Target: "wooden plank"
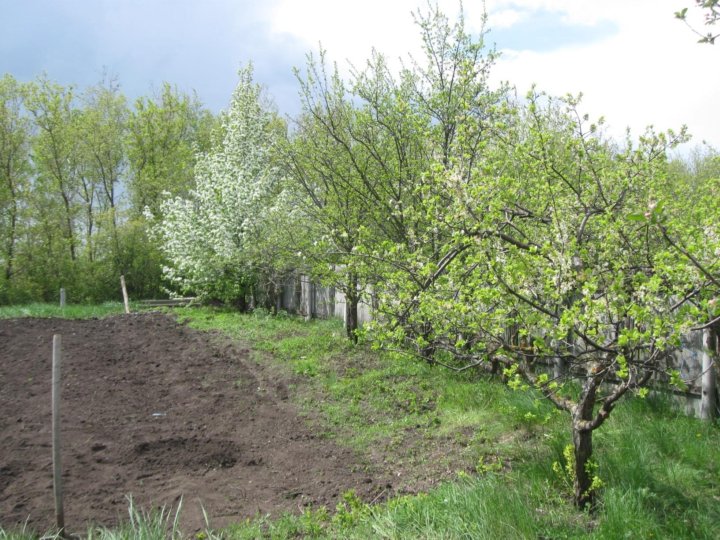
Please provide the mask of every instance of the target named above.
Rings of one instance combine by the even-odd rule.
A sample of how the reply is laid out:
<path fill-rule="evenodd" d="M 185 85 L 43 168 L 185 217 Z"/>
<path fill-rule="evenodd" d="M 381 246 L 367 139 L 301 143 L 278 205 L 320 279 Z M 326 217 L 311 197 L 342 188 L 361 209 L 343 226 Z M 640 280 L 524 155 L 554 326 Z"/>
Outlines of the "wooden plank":
<path fill-rule="evenodd" d="M 193 297 L 189 298 L 165 299 L 153 299 L 141 300 L 140 303 L 145 306 L 154 307 L 165 307 L 186 306 L 191 304 L 197 301 L 197 298 Z"/>

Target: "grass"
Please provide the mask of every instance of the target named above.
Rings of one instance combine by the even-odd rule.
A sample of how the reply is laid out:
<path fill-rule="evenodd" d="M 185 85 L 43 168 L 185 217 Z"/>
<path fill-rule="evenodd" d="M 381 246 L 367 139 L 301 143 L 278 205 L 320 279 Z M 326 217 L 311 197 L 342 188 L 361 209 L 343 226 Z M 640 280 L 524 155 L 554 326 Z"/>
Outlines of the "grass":
<path fill-rule="evenodd" d="M 504 424 L 495 420 L 496 411 L 479 408 L 478 403 L 497 400 L 498 396 L 522 398 L 519 394 L 511 395 L 498 385 L 470 376 L 449 377 L 448 372 L 396 355 L 379 355 L 364 346 L 353 346 L 345 337 L 339 320 L 307 322 L 286 317 L 244 316 L 231 312 L 216 312 L 195 308 L 175 311 L 195 328 L 219 330 L 247 344 L 261 361 L 272 363 L 300 380 L 295 392 L 298 402 L 320 431 L 365 454 L 381 454 L 385 465 L 395 468 L 402 476 L 400 484 L 415 484 L 423 475 L 426 480 L 451 477 L 458 471 L 473 471 L 480 457 L 490 451 L 478 441 L 472 442 L 479 432 L 495 433 L 501 431 Z M 516 406 L 507 400 L 499 402 L 504 406 L 503 417 L 513 417 Z M 423 462 L 428 454 L 437 454 L 431 468 Z M 506 442 L 509 447 L 516 441 L 513 435 Z M 455 451 L 446 450 L 448 439 Z"/>
<path fill-rule="evenodd" d="M 338 321 L 304 321 L 286 316 L 242 315 L 229 311 L 185 307 L 172 312 L 195 328 L 220 331 L 246 344 L 259 360 L 295 382 L 293 395 L 309 421 L 328 437 L 357 450 L 369 468 L 384 463 L 410 493 L 370 507 L 348 492 L 336 509 L 312 508 L 299 515 L 257 516 L 220 531 L 205 530 L 199 538 L 249 539 L 254 538 L 474 538 L 598 538 L 717 538 L 720 509 L 720 436 L 717 426 L 686 417 L 660 398 L 632 399 L 622 402 L 602 428 L 595 433 L 594 456 L 603 485 L 598 510 L 592 515 L 574 510 L 567 481 L 553 469 L 553 462 L 561 462 L 570 437 L 568 419 L 532 393 L 515 392 L 478 374 L 459 375 L 397 356 L 375 353 L 363 345 L 350 345 Z M 165 538 L 168 530 L 174 531 L 168 512 L 161 517 L 136 512 L 137 519 L 114 531 L 95 529 L 94 538 Z M 0 529 L 0 539 L 32 537 L 25 532 L 14 537 Z M 165 526 L 153 528 L 159 518 Z"/>
<path fill-rule="evenodd" d="M 113 529 L 99 526 L 88 528 L 84 537 L 88 540 L 145 540 L 178 539 L 182 537 L 179 527 L 179 519 L 182 507 L 182 499 L 175 509 L 163 507 L 152 511 L 146 511 L 134 505 L 132 498 L 128 498 L 128 519 L 117 527 Z M 24 528 L 16 531 L 5 531 L 0 527 L 0 540 L 25 540 L 38 537 Z M 43 540 L 60 540 L 63 538 L 56 530 L 42 535 Z M 206 536 L 213 536 L 212 531 L 207 531 Z"/>
<path fill-rule="evenodd" d="M 320 520 L 318 537 L 367 538 L 718 538 L 715 525 L 720 519 L 720 433 L 716 426 L 681 415 L 671 404 L 659 398 L 631 399 L 622 403 L 595 436 L 595 457 L 604 485 L 600 506 L 594 515 L 578 512 L 571 506 L 569 484 L 553 470 L 553 462 L 563 462 L 563 449 L 570 443 L 569 420 L 533 393 L 514 391 L 474 373 L 461 376 L 397 356 L 376 354 L 346 341 L 338 321 L 305 321 L 284 317 L 244 316 L 233 313 L 193 309 L 178 311 L 196 328 L 218 329 L 252 347 L 263 361 L 277 364 L 300 379 L 295 395 L 329 435 L 367 455 L 380 454 L 389 467 L 409 476 L 408 484 L 421 480 L 423 470 L 447 481 L 427 493 L 402 497 L 374 507 L 344 528 L 330 518 Z M 245 530 L 261 530 L 273 538 L 273 527 L 266 522 L 258 529 L 258 523 L 248 523 Z"/>
<path fill-rule="evenodd" d="M 69 304 L 62 308 L 57 304 L 38 303 L 19 306 L 0 306 L 0 319 L 29 317 L 42 318 L 54 318 L 77 319 L 99 318 L 111 315 L 124 313 L 124 305 L 119 302 L 108 302 L 97 305 Z M 133 304 L 131 310 L 137 310 L 138 306 Z"/>

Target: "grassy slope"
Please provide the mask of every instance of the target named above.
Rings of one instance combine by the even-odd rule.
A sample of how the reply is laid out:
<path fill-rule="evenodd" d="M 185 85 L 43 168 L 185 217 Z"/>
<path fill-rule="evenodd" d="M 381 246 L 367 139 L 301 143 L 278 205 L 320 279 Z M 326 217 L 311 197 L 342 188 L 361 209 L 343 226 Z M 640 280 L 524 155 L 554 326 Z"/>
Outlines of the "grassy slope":
<path fill-rule="evenodd" d="M 716 427 L 674 413 L 667 404 L 639 399 L 623 403 L 595 436 L 595 455 L 604 484 L 599 511 L 593 516 L 576 512 L 569 502 L 568 481 L 553 468 L 553 462 L 563 462 L 563 450 L 569 441 L 566 418 L 529 393 L 514 392 L 497 383 L 469 374 L 461 376 L 391 355 L 382 355 L 347 343 L 338 322 L 252 316 L 206 309 L 184 309 L 173 311 L 195 328 L 219 330 L 251 346 L 257 359 L 293 376 L 297 403 L 324 434 L 356 449 L 371 464 L 385 461 L 406 489 L 428 489 L 426 494 L 407 495 L 370 507 L 348 494 L 338 509 L 310 509 L 303 515 L 271 519 L 261 516 L 216 533 L 209 531 L 205 535 L 227 538 L 292 537 L 364 538 L 717 538 L 720 518 L 720 433 Z M 94 538 L 162 538 L 142 531 L 163 518 L 136 516 L 125 530 L 91 530 Z M 428 478 L 445 480 L 434 487 Z M 8 536 L 0 528 L 0 540 Z"/>

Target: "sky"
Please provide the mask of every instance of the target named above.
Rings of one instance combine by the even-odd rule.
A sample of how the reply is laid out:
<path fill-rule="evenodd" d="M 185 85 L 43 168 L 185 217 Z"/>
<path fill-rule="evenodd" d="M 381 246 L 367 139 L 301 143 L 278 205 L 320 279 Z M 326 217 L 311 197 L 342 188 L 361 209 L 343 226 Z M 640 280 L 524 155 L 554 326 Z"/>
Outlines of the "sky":
<path fill-rule="evenodd" d="M 44 73 L 53 81 L 82 88 L 99 82 L 105 72 L 118 78 L 123 92 L 132 99 L 155 92 L 167 81 L 188 92 L 195 91 L 206 106 L 216 112 L 227 106 L 241 66 L 252 60 L 257 81 L 264 85 L 281 113 L 293 116 L 299 111 L 298 85 L 292 69 L 304 67 L 306 55 L 322 46 L 345 74 L 353 66 L 362 67 L 374 47 L 399 65 L 399 58 L 421 57 L 419 34 L 411 13 L 428 7 L 424 0 L 0 0 L 0 71 L 26 82 Z M 628 127 L 637 135 L 650 125 L 660 130 L 688 125 L 695 146 L 704 141 L 720 150 L 720 45 L 700 45 L 691 30 L 673 17 L 674 12 L 695 3 L 691 0 L 466 0 L 462 3 L 467 30 L 477 35 L 481 30 L 484 10 L 488 15 L 486 43 L 502 53 L 490 76 L 494 85 L 507 80 L 522 97 L 532 85 L 555 96 L 583 92 L 582 110 L 594 118 L 604 116 L 609 134 L 621 138 Z M 459 0 L 437 0 L 439 7 L 453 19 L 459 12 Z M 691 7 L 690 17 L 701 30 L 702 25 Z"/>

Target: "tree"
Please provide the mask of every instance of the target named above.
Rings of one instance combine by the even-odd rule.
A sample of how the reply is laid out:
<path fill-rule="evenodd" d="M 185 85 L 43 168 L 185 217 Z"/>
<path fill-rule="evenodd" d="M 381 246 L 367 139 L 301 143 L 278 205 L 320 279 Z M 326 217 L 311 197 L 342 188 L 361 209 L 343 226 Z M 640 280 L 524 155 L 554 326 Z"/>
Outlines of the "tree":
<path fill-rule="evenodd" d="M 306 271 L 316 277 L 321 277 L 345 294 L 345 324 L 348 338 L 357 341 L 358 307 L 363 287 L 351 254 L 357 247 L 364 222 L 364 208 L 361 201 L 363 191 L 361 178 L 366 170 L 365 165 L 357 161 L 355 152 L 356 146 L 349 136 L 355 113 L 344 84 L 336 69 L 329 77 L 325 65 L 325 55 L 321 53 L 319 63 L 308 57 L 307 77 L 303 80 L 298 73 L 303 101 L 303 113 L 296 123 L 293 139 L 284 146 L 289 166 L 288 175 L 293 181 L 295 199 L 315 233 L 315 241 L 305 244 Z"/>
<path fill-rule="evenodd" d="M 233 94 L 229 109 L 222 116 L 218 146 L 199 156 L 195 171 L 194 186 L 185 197 L 166 199 L 159 207 L 160 217 L 156 230 L 162 240 L 160 245 L 170 264 L 164 269 L 165 276 L 178 290 L 195 292 L 205 297 L 234 303 L 244 309 L 254 279 L 253 262 L 250 258 L 251 246 L 262 241 L 263 233 L 276 216 L 286 212 L 280 206 L 279 187 L 281 178 L 272 161 L 271 153 L 278 136 L 278 124 L 275 116 L 262 101 L 260 87 L 252 81 L 252 67 L 248 66 L 239 72 L 240 80 Z"/>
<path fill-rule="evenodd" d="M 704 25 L 709 29 L 704 33 L 697 29 L 687 21 L 688 8 L 686 7 L 675 13 L 675 17 L 681 20 L 696 34 L 700 36 L 699 43 L 705 43 L 713 45 L 717 37 L 720 37 L 720 35 L 713 32 L 710 28 L 720 21 L 720 0 L 695 0 L 695 8 L 703 11 L 704 21 Z"/>
<path fill-rule="evenodd" d="M 641 392 L 654 375 L 665 374 L 677 383 L 678 372 L 673 372 L 668 361 L 682 334 L 691 328 L 692 318 L 684 306 L 675 306 L 670 299 L 681 297 L 687 285 L 677 273 L 676 261 L 639 217 L 655 213 L 658 182 L 665 174 L 665 151 L 685 136 L 645 134 L 636 148 L 629 139 L 621 149 L 600 135 L 599 128 L 577 113 L 577 101 L 570 99 L 541 107 L 540 96 L 530 95 L 526 118 L 527 133 L 518 143 L 509 142 L 520 167 L 516 174 L 526 184 L 520 193 L 512 184 L 505 193 L 499 226 L 507 226 L 506 236 L 488 234 L 482 243 L 485 253 L 481 256 L 486 284 L 502 293 L 497 309 L 487 317 L 491 329 L 500 312 L 513 324 L 511 333 L 496 326 L 490 334 L 498 349 L 489 353 L 508 365 L 506 373 L 514 385 L 529 384 L 539 389 L 556 407 L 570 414 L 574 449 L 573 475 L 576 504 L 582 508 L 593 505 L 597 485 L 591 460 L 593 432 L 604 424 L 619 400 L 630 391 Z M 539 371 L 539 362 L 549 363 L 561 358 L 569 368 L 551 377 Z M 582 385 L 577 391 L 570 390 L 574 384 Z M 520 214 L 511 210 L 520 207 Z"/>
<path fill-rule="evenodd" d="M 146 217 L 151 216 L 153 220 L 161 219 L 162 202 L 171 197 L 186 197 L 194 185 L 196 158 L 210 147 L 212 131 L 216 123 L 215 117 L 203 108 L 197 97 L 184 94 L 166 82 L 158 95 L 138 98 L 127 120 L 127 136 L 124 142 L 128 172 L 124 190 L 129 197 L 129 209 L 128 222 L 124 224 L 120 236 L 124 240 L 120 244 L 120 264 L 136 294 L 155 295 L 162 291 L 162 267 L 167 265 L 162 255 L 163 251 L 151 231 L 156 225 L 154 221 L 148 222 Z"/>
<path fill-rule="evenodd" d="M 129 186 L 132 208 L 136 215 L 142 215 L 146 207 L 154 215 L 159 215 L 161 202 L 166 199 L 165 191 L 174 196 L 186 196 L 194 185 L 194 168 L 196 156 L 208 148 L 211 130 L 214 122 L 212 115 L 203 109 L 198 99 L 180 92 L 169 84 L 165 82 L 159 95 L 153 98 L 141 97 L 136 101 L 128 122 L 127 150 L 131 176 Z"/>
<path fill-rule="evenodd" d="M 443 221 L 462 223 L 464 228 L 448 238 L 442 259 L 433 265 L 419 264 L 422 287 L 414 294 L 401 298 L 410 321 L 432 320 L 433 333 L 415 338 L 418 350 L 433 341 L 438 361 L 458 371 L 489 363 L 504 366 L 504 374 L 514 388 L 537 389 L 559 409 L 569 414 L 573 436 L 573 461 L 571 465 L 576 504 L 581 508 L 592 507 L 598 483 L 591 460 L 593 432 L 603 425 L 620 399 L 629 392 L 643 393 L 652 376 L 663 374 L 678 385 L 682 383 L 668 362 L 670 354 L 694 322 L 694 309 L 670 299 L 684 298 L 688 284 L 676 258 L 649 224 L 660 209 L 655 203 L 666 171 L 665 151 L 685 136 L 645 134 L 636 147 L 629 139 L 622 148 L 601 136 L 601 126 L 578 114 L 576 99 L 555 100 L 533 93 L 493 135 L 496 143 L 477 159 L 468 174 L 440 169 L 434 177 L 439 189 L 454 195 L 452 205 L 443 211 Z M 408 339 L 395 322 L 388 319 L 382 338 L 391 342 Z M 551 370 L 560 358 L 567 369 Z"/>
<path fill-rule="evenodd" d="M 489 71 L 496 58 L 495 51 L 485 49 L 483 28 L 477 37 L 466 32 L 462 14 L 453 24 L 436 7 L 426 14 L 417 12 L 414 19 L 420 28 L 425 54 L 424 65 L 414 60 L 411 68 L 403 71 L 403 86 L 410 90 L 396 101 L 401 111 L 406 101 L 415 115 L 412 123 L 424 149 L 419 160 L 413 164 L 413 172 L 403 190 L 404 194 L 398 203 L 405 231 L 368 255 L 381 263 L 377 269 L 383 276 L 379 290 L 379 311 L 391 322 L 392 331 L 430 363 L 438 361 L 436 351 L 445 345 L 434 338 L 443 335 L 442 317 L 438 318 L 419 312 L 420 297 L 427 294 L 449 265 L 466 249 L 463 233 L 470 227 L 460 216 L 452 216 L 446 213 L 457 195 L 433 179 L 450 173 L 466 183 L 476 163 L 483 160 L 492 148 L 491 127 L 503 120 L 503 104 L 507 98 L 507 88 L 503 85 L 493 91 L 488 84 Z"/>
<path fill-rule="evenodd" d="M 79 178 L 78 170 L 79 160 L 79 142 L 75 132 L 75 118 L 77 113 L 74 106 L 75 95 L 73 87 L 63 87 L 50 81 L 42 76 L 37 82 L 28 86 L 26 104 L 32 115 L 38 132 L 33 139 L 33 160 L 37 173 L 34 187 L 36 192 L 40 190 L 45 191 L 60 207 L 64 240 L 71 260 L 76 261 L 78 254 L 78 241 L 76 234 L 78 212 Z"/>
<path fill-rule="evenodd" d="M 23 113 L 23 86 L 9 75 L 4 75 L 0 80 L 0 215 L 2 251 L 0 257 L 3 265 L 0 292 L 0 302 L 6 301 L 13 296 L 13 280 L 17 268 L 16 263 L 17 247 L 22 221 L 21 212 L 25 206 L 31 170 L 30 151 L 31 128 L 29 120 Z"/>
<path fill-rule="evenodd" d="M 354 71 L 349 83 L 342 80 L 336 68 L 329 74 L 322 51 L 318 63 L 310 56 L 304 77 L 298 74 L 305 108 L 294 135 L 293 168 L 290 174 L 304 195 L 306 213 L 322 232 L 324 250 L 314 254 L 321 268 L 331 262 L 343 272 L 326 275 L 348 297 L 346 318 L 348 335 L 354 339 L 358 290 L 373 284 L 377 293 L 398 292 L 386 280 L 388 273 L 413 274 L 413 268 L 403 265 L 397 253 L 421 253 L 431 262 L 443 257 L 441 230 L 425 218 L 425 199 L 442 200 L 437 207 L 449 203 L 450 194 L 431 192 L 433 184 L 425 181 L 425 175 L 436 166 L 447 169 L 463 159 L 472 160 L 484 136 L 483 126 L 494 103 L 502 97 L 504 91 L 490 92 L 487 83 L 488 68 L 494 60 L 494 53 L 483 55 L 482 32 L 479 39 L 466 33 L 462 17 L 453 25 L 436 7 L 428 12 L 415 15 L 427 53 L 424 65 L 414 61 L 397 76 L 392 74 L 383 56 L 375 51 L 364 70 Z M 429 331 L 427 322 L 406 330 L 425 334 Z M 384 307 L 389 310 L 396 304 L 389 302 Z M 413 283 L 401 278 L 393 282 Z"/>
<path fill-rule="evenodd" d="M 119 201 L 119 187 L 127 168 L 127 159 L 124 145 L 129 111 L 127 107 L 125 96 L 120 93 L 119 86 L 116 81 L 109 79 L 86 90 L 83 97 L 84 105 L 79 123 L 79 130 L 82 143 L 82 150 L 85 163 L 83 173 L 88 182 L 94 184 L 95 200 L 100 211 L 108 213 L 114 237 L 118 223 L 117 209 Z"/>

